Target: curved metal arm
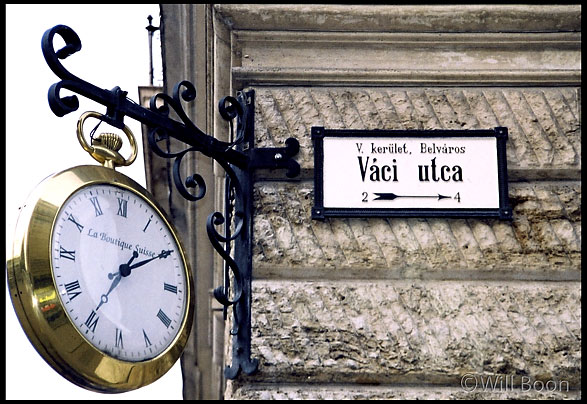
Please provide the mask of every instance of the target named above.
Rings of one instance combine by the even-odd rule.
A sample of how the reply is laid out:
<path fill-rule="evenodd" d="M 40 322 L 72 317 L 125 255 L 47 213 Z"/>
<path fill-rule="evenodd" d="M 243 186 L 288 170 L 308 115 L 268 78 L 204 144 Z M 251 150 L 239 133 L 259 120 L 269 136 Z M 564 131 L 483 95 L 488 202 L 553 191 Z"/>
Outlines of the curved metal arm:
<path fill-rule="evenodd" d="M 162 108 L 158 108 L 149 110 L 127 99 L 127 92 L 121 90 L 119 86 L 109 90 L 101 89 L 77 77 L 64 68 L 60 61 L 72 55 L 81 50 L 81 42 L 77 34 L 70 27 L 63 25 L 58 25 L 44 32 L 42 40 L 42 52 L 50 69 L 63 80 L 50 86 L 48 95 L 49 105 L 54 114 L 60 117 L 79 109 L 79 102 L 77 96 L 60 97 L 60 90 L 64 88 L 86 97 L 107 107 L 106 117 L 108 123 L 120 129 L 124 127 L 123 118 L 128 116 L 150 127 L 155 127 L 163 129 L 172 134 L 174 138 L 193 147 L 198 151 L 212 158 L 220 157 L 238 167 L 244 168 L 248 167 L 250 158 L 247 154 L 232 149 L 230 144 L 219 140 L 203 132 L 189 120 L 181 107 L 180 94 L 184 101 L 192 101 L 195 97 L 195 89 L 191 83 L 184 81 L 175 86 L 173 99 L 166 95 L 160 95 L 166 105 Z M 66 43 L 64 47 L 55 52 L 53 42 L 56 34 L 60 35 Z M 168 117 L 168 110 L 167 104 L 171 105 L 181 118 L 183 123 L 178 122 Z M 187 89 L 180 93 L 181 86 Z"/>

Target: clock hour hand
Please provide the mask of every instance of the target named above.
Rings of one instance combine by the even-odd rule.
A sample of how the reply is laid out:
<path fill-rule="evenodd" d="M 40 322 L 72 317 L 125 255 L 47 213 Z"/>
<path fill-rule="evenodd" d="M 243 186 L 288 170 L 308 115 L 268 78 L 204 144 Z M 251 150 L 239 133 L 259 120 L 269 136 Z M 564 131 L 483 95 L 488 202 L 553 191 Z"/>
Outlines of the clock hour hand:
<path fill-rule="evenodd" d="M 174 251 L 172 250 L 162 250 L 160 254 L 156 256 L 149 259 L 144 260 L 129 266 L 128 268 L 129 270 L 129 275 L 131 270 L 142 266 L 156 259 L 166 258 Z M 121 274 L 124 276 L 128 276 L 123 273 Z"/>

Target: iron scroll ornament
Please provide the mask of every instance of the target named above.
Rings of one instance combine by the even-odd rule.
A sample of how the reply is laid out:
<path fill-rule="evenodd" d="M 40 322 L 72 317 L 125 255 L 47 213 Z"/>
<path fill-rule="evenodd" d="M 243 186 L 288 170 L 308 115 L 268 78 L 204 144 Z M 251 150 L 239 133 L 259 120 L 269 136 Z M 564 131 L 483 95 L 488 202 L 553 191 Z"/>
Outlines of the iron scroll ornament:
<path fill-rule="evenodd" d="M 49 87 L 48 98 L 49 106 L 55 115 L 62 117 L 79 109 L 78 96 L 60 96 L 61 89 L 66 89 L 106 106 L 106 113 L 99 119 L 119 129 L 125 128 L 123 120 L 127 116 L 149 126 L 148 143 L 154 153 L 163 158 L 174 159 L 173 170 L 173 180 L 179 193 L 188 201 L 198 201 L 206 195 L 206 185 L 202 176 L 196 173 L 182 179 L 180 167 L 182 160 L 188 153 L 199 152 L 217 161 L 226 172 L 224 212 L 213 212 L 208 216 L 206 227 L 210 242 L 225 262 L 223 284 L 214 290 L 214 296 L 224 307 L 225 320 L 229 306 L 233 308 L 232 346 L 232 365 L 225 368 L 225 377 L 235 379 L 241 371 L 251 375 L 258 369 L 258 359 L 250 359 L 251 335 L 251 289 L 252 267 L 251 241 L 252 235 L 252 177 L 255 169 L 287 169 L 286 176 L 292 179 L 300 174 L 299 164 L 292 158 L 298 153 L 299 143 L 295 138 L 288 138 L 284 148 L 254 148 L 254 121 L 254 92 L 240 93 L 238 99 L 229 95 L 221 100 L 218 107 L 221 116 L 232 125 L 233 121 L 237 121 L 237 137 L 230 142 L 224 142 L 204 133 L 191 121 L 183 109 L 182 102 L 195 101 L 197 89 L 188 81 L 181 81 L 173 87 L 172 96 L 162 93 L 152 96 L 148 110 L 127 98 L 128 93 L 117 86 L 110 90 L 101 89 L 77 77 L 64 68 L 60 61 L 81 50 L 81 42 L 74 30 L 64 25 L 58 25 L 45 32 L 42 38 L 42 52 L 49 67 L 62 80 Z M 172 137 L 188 146 L 184 149 L 174 153 L 160 146 L 163 142 L 167 143 Z M 65 42 L 65 46 L 55 52 L 53 41 L 57 33 Z M 168 117 L 172 109 L 182 122 Z M 217 231 L 215 227 L 224 225 L 224 233 Z"/>

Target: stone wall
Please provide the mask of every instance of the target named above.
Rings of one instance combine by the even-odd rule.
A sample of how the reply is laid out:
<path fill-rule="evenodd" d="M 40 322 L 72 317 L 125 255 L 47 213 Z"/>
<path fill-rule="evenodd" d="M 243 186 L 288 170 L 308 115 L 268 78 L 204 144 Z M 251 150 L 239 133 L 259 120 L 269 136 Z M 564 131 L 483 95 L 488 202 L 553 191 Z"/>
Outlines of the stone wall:
<path fill-rule="evenodd" d="M 255 188 L 253 313 L 253 356 L 260 360 L 259 373 L 229 384 L 229 398 L 440 398 L 575 398 L 580 395 L 581 349 L 580 264 L 581 260 L 580 99 L 578 88 L 451 88 L 447 89 L 256 87 L 256 137 L 259 146 L 276 146 L 292 135 L 302 143 L 298 159 L 304 171 L 302 179 L 292 182 L 259 179 Z M 507 149 L 510 200 L 514 212 L 512 222 L 493 219 L 404 218 L 346 218 L 317 221 L 310 219 L 313 200 L 311 126 L 362 129 L 474 129 L 507 126 L 509 130 Z"/>
<path fill-rule="evenodd" d="M 396 89 L 364 88 L 348 89 L 297 88 L 279 89 L 258 87 L 256 91 L 256 134 L 259 146 L 267 147 L 281 145 L 289 135 L 298 138 L 302 146 L 298 159 L 306 175 L 299 183 L 258 182 L 256 190 L 255 241 L 255 272 L 258 277 L 279 276 L 281 271 L 289 278 L 353 278 L 372 279 L 412 277 L 442 279 L 512 279 L 575 280 L 580 278 L 579 270 L 581 257 L 580 160 L 579 90 L 575 88 L 476 89 L 472 88 L 437 89 Z M 313 204 L 313 151 L 309 134 L 311 126 L 358 129 L 476 129 L 508 126 L 507 152 L 510 201 L 515 212 L 513 221 L 460 219 L 339 219 L 322 222 L 312 220 L 309 213 Z"/>
<path fill-rule="evenodd" d="M 581 398 L 581 7 L 577 5 L 419 5 L 415 6 L 351 5 L 218 5 L 197 6 L 206 10 L 192 17 L 190 6 L 162 6 L 184 42 L 165 46 L 172 66 L 194 66 L 190 45 L 199 15 L 208 20 L 195 48 L 205 50 L 196 61 L 205 64 L 196 76 L 204 82 L 197 92 L 206 96 L 208 126 L 220 139 L 229 131 L 215 110 L 218 99 L 246 88 L 255 90 L 255 139 L 257 147 L 282 147 L 286 138 L 295 137 L 300 143 L 301 177 L 288 181 L 280 172 L 260 171 L 255 173 L 253 232 L 252 356 L 259 360 L 259 372 L 226 381 L 225 399 L 376 399 Z M 508 127 L 507 158 L 510 202 L 514 220 L 427 218 L 330 218 L 323 221 L 312 220 L 314 155 L 310 133 L 313 126 L 337 129 L 492 129 L 497 126 Z M 222 206 L 223 171 L 215 166 L 216 206 Z M 198 372 L 217 374 L 204 364 L 190 366 L 185 360 L 184 379 Z M 226 326 L 224 364 L 231 364 L 230 340 Z M 219 323 L 197 325 L 200 337 Z M 200 271 L 209 271 L 208 262 L 196 265 Z M 215 260 L 216 275 L 221 272 L 221 260 Z"/>

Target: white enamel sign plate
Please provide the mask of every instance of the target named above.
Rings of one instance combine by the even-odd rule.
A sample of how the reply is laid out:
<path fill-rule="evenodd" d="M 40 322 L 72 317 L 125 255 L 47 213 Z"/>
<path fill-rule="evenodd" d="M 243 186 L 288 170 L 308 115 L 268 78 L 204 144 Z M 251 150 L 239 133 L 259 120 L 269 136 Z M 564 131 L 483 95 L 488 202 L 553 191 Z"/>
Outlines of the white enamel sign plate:
<path fill-rule="evenodd" d="M 329 216 L 345 217 L 394 216 L 428 217 L 432 216 L 495 217 L 506 219 L 512 218 L 507 195 L 507 171 L 505 158 L 506 128 L 497 128 L 493 130 L 449 131 L 381 131 L 327 130 L 320 128 L 312 128 L 315 156 L 315 201 L 313 217 L 319 219 Z"/>

